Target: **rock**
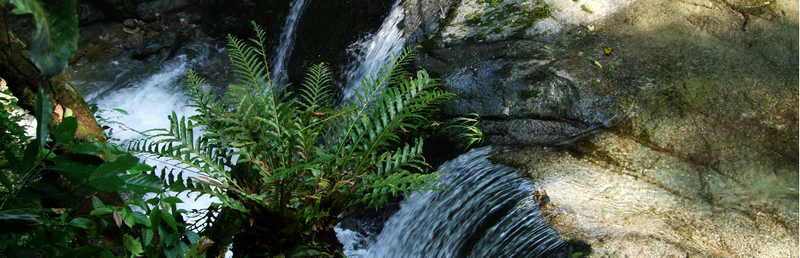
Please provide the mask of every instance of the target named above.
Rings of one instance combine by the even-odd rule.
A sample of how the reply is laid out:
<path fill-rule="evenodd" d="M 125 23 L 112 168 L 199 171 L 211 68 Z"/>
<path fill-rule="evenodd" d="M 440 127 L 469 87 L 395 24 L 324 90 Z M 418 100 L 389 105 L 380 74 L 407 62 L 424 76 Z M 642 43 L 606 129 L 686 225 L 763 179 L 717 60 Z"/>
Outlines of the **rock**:
<path fill-rule="evenodd" d="M 171 58 L 181 46 L 185 37 L 188 33 L 187 29 L 170 29 L 162 32 L 145 41 L 131 52 L 131 58 L 139 60 L 147 58 L 155 54 L 161 53 L 162 58 Z"/>
<path fill-rule="evenodd" d="M 759 11 L 742 11 L 742 1 L 727 5 L 700 1 L 593 1 L 547 0 L 536 5 L 550 4 L 551 17 L 535 21 L 528 29 L 510 25 L 519 15 L 501 16 L 495 13 L 510 4 L 533 3 L 529 1 L 475 1 L 455 5 L 434 36 L 428 38 L 418 64 L 443 80 L 446 89 L 458 95 L 441 110 L 447 118 L 477 113 L 483 118 L 479 125 L 488 141 L 505 150 L 497 155 L 495 160 L 527 170 L 538 187 L 550 196 L 550 223 L 565 240 L 589 243 L 593 251 L 587 257 L 794 257 L 798 255 L 798 106 L 798 42 L 797 3 L 789 1 L 772 2 Z M 584 4 L 592 13 L 581 9 Z"/>
<path fill-rule="evenodd" d="M 135 19 L 130 18 L 123 21 L 124 28 L 125 27 L 129 29 L 134 29 L 139 26 L 137 24 L 137 23 Z"/>
<path fill-rule="evenodd" d="M 170 1 L 158 0 L 125 0 L 124 3 L 125 8 L 137 18 L 146 21 L 152 21 L 157 19 L 159 14 L 168 13 L 183 8 L 191 4 L 188 0 L 174 0 Z"/>
<path fill-rule="evenodd" d="M 162 14 L 171 12 L 188 7 L 194 4 L 187 0 L 168 1 L 166 0 L 86 0 L 88 1 L 101 10 L 109 17 L 119 20 L 123 20 L 129 18 L 134 18 L 148 21 L 152 21 L 156 20 L 157 16 L 156 14 Z"/>
<path fill-rule="evenodd" d="M 79 26 L 85 26 L 89 24 L 104 20 L 105 20 L 109 17 L 101 10 L 92 3 L 88 1 L 77 1 L 77 10 L 79 22 Z"/>

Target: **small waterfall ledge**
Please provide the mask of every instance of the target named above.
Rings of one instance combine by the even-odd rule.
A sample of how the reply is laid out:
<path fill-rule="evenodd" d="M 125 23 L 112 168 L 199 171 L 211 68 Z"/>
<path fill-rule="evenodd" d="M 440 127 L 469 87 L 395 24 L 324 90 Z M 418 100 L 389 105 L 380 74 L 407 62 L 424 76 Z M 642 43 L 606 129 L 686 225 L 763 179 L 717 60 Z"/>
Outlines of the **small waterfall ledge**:
<path fill-rule="evenodd" d="M 542 213 L 533 197 L 533 185 L 522 173 L 510 167 L 491 163 L 488 159 L 491 146 L 471 151 L 443 164 L 438 171 L 443 173 L 441 186 L 450 191 L 429 191 L 422 194 L 413 193 L 400 206 L 400 210 L 386 222 L 381 233 L 371 242 L 362 235 L 348 229 L 336 228 L 338 236 L 346 248 L 345 255 L 359 257 L 408 257 L 552 257 L 562 255 L 567 244 L 550 227 L 542 217 Z"/>

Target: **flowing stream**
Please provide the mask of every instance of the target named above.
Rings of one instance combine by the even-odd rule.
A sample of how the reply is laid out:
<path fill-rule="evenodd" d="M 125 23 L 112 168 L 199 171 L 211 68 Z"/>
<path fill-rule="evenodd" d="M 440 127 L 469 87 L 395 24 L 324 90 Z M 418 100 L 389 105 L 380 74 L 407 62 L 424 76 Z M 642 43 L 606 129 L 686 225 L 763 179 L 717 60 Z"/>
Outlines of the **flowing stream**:
<path fill-rule="evenodd" d="M 361 83 L 364 76 L 371 76 L 377 74 L 384 65 L 391 65 L 391 60 L 390 55 L 395 55 L 401 51 L 405 43 L 402 29 L 400 29 L 399 24 L 404 18 L 404 9 L 400 6 L 401 0 L 397 0 L 392 7 L 390 13 L 384 21 L 378 32 L 366 38 L 365 40 L 354 43 L 350 48 L 354 53 L 360 53 L 351 67 L 345 74 L 346 84 L 342 91 L 343 93 L 343 101 L 354 100 L 356 96 L 355 91 L 362 91 Z"/>
<path fill-rule="evenodd" d="M 306 5 L 304 0 L 296 0 L 291 3 L 290 11 L 288 15 L 280 37 L 279 46 L 278 45 L 274 66 L 273 64 L 271 74 L 279 83 L 281 86 L 286 77 L 285 70 L 285 64 L 292 52 L 296 35 L 295 31 L 300 17 Z"/>
<path fill-rule="evenodd" d="M 437 171 L 443 173 L 441 186 L 450 191 L 431 191 L 421 194 L 413 193 L 400 206 L 400 210 L 386 222 L 381 233 L 371 238 L 347 229 L 337 228 L 337 234 L 346 248 L 345 255 L 360 257 L 551 257 L 561 255 L 565 244 L 544 220 L 533 194 L 533 184 L 518 171 L 507 166 L 493 164 L 487 159 L 491 146 L 473 150 L 442 165 Z"/>
<path fill-rule="evenodd" d="M 410 195 L 400 206 L 400 210 L 387 221 L 379 234 L 365 235 L 343 228 L 336 229 L 341 242 L 347 247 L 346 254 L 359 257 L 544 257 L 560 253 L 565 244 L 545 222 L 532 194 L 533 186 L 520 172 L 505 166 L 493 164 L 487 159 L 490 147 L 472 151 L 442 165 L 438 171 L 443 172 L 442 186 L 451 190 Z M 83 90 L 88 102 L 107 110 L 115 108 L 126 110 L 128 115 L 108 115 L 104 118 L 117 121 L 137 131 L 155 128 L 169 128 L 167 116 L 173 112 L 180 116 L 190 116 L 195 112 L 184 95 L 184 79 L 189 69 L 204 69 L 208 71 L 220 71 L 228 61 L 223 49 L 208 41 L 187 45 L 176 57 L 156 65 L 121 57 L 117 60 L 88 64 L 73 69 L 89 71 L 96 74 L 84 75 L 74 72 L 71 81 Z M 363 76 L 377 73 L 383 66 L 392 63 L 388 55 L 399 53 L 405 42 L 398 24 L 403 18 L 403 10 L 397 1 L 379 31 L 364 41 L 354 44 L 362 54 L 347 75 L 348 84 L 344 100 L 353 99 Z M 281 75 L 285 61 L 292 49 L 294 29 L 304 5 L 304 0 L 296 0 L 292 5 L 280 42 L 273 74 Z M 180 207 L 188 210 L 206 208 L 213 199 L 203 198 L 198 200 L 181 196 L 187 202 Z M 136 132 L 111 124 L 114 129 L 112 136 L 124 140 L 141 136 Z M 207 74 L 206 77 L 226 81 L 225 74 Z M 220 86 L 212 81 L 209 87 Z"/>

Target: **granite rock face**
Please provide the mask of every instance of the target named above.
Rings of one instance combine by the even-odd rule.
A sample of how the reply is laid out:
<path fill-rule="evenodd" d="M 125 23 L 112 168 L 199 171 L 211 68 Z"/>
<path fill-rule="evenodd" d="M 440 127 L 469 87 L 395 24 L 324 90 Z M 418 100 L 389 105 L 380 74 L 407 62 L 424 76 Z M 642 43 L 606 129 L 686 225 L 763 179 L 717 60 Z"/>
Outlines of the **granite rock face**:
<path fill-rule="evenodd" d="M 545 205 L 552 225 L 566 240 L 590 244 L 592 251 L 588 257 L 798 257 L 798 2 L 789 1 L 657 1 L 573 0 L 515 1 L 466 0 L 459 2 L 430 2 L 429 6 L 441 6 L 446 18 L 429 11 L 424 18 L 416 18 L 405 32 L 420 39 L 424 48 L 417 63 L 443 79 L 446 88 L 458 95 L 442 111 L 449 118 L 478 112 L 483 119 L 478 125 L 499 151 L 494 160 L 526 170 L 550 201 Z M 548 7 L 550 16 L 526 19 L 532 12 Z M 439 20 L 435 25 L 425 22 Z"/>

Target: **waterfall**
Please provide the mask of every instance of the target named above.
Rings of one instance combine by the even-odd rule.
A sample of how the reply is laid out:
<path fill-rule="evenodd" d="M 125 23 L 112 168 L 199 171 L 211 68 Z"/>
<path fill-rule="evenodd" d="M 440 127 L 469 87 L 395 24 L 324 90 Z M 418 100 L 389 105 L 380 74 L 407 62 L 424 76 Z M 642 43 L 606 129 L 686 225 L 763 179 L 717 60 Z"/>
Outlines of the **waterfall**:
<path fill-rule="evenodd" d="M 362 257 L 549 257 L 561 255 L 566 245 L 544 220 L 532 193 L 532 183 L 519 172 L 507 166 L 493 164 L 487 159 L 491 146 L 473 150 L 442 165 L 438 171 L 445 174 L 440 185 L 450 190 L 411 194 L 400 206 L 400 210 L 386 222 L 381 233 L 371 242 L 362 235 L 346 229 L 337 228 L 337 234 L 346 249 L 345 255 Z"/>
<path fill-rule="evenodd" d="M 354 90 L 362 91 L 361 82 L 363 77 L 374 75 L 385 65 L 391 64 L 390 54 L 396 54 L 400 52 L 405 43 L 405 39 L 402 38 L 403 32 L 398 25 L 404 19 L 404 11 L 400 4 L 401 0 L 397 0 L 392 7 L 390 14 L 384 20 L 382 25 L 377 33 L 368 37 L 364 40 L 354 43 L 350 48 L 353 52 L 360 53 L 351 69 L 345 72 L 346 85 L 342 88 L 343 101 L 350 100 L 354 100 L 356 95 Z"/>
<path fill-rule="evenodd" d="M 271 72 L 272 78 L 275 78 L 280 85 L 286 77 L 285 70 L 285 64 L 292 52 L 296 35 L 295 32 L 299 19 L 305 6 L 305 0 L 294 0 L 291 5 L 290 10 L 280 36 L 279 47 L 277 48 L 276 59 Z"/>
<path fill-rule="evenodd" d="M 79 81 L 79 83 L 90 84 L 92 91 L 86 92 L 86 101 L 97 105 L 99 109 L 109 111 L 116 109 L 124 110 L 128 115 L 105 111 L 104 118 L 114 122 L 105 124 L 111 127 L 111 137 L 123 141 L 143 137 L 138 133 L 131 130 L 142 131 L 155 128 L 170 128 L 168 117 L 173 111 L 179 116 L 191 116 L 197 114 L 193 107 L 188 107 L 189 99 L 183 94 L 187 91 L 184 81 L 189 69 L 218 66 L 228 61 L 223 49 L 205 42 L 200 44 L 194 44 L 186 47 L 182 52 L 190 52 L 178 55 L 170 60 L 157 65 L 148 65 L 125 57 L 103 64 L 103 70 L 95 70 L 96 73 L 104 73 L 119 72 L 111 78 L 91 82 Z M 197 193 L 178 195 L 185 202 L 177 204 L 179 209 L 191 210 L 207 208 L 211 203 L 220 201 L 206 195 L 197 198 Z M 174 162 L 149 158 L 142 161 L 148 164 L 160 167 L 171 167 Z M 184 176 L 192 175 L 189 170 Z M 225 75 L 216 75 L 221 78 Z"/>

